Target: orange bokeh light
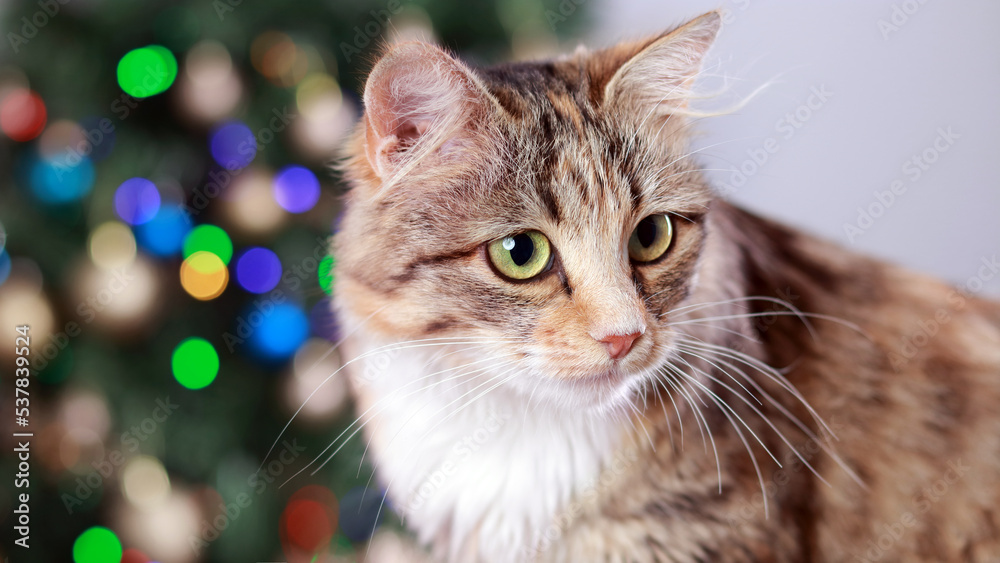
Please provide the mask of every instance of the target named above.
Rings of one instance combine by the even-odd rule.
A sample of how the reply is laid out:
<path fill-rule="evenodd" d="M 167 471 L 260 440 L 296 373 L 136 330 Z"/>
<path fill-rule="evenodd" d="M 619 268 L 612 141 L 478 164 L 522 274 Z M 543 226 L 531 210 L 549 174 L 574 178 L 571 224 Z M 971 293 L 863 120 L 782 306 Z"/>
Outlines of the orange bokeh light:
<path fill-rule="evenodd" d="M 180 274 L 181 285 L 189 294 L 197 299 L 205 301 L 213 299 L 222 294 L 228 284 L 229 278 L 228 270 L 222 259 L 210 252 L 204 251 L 199 251 L 190 255 L 181 265 Z"/>

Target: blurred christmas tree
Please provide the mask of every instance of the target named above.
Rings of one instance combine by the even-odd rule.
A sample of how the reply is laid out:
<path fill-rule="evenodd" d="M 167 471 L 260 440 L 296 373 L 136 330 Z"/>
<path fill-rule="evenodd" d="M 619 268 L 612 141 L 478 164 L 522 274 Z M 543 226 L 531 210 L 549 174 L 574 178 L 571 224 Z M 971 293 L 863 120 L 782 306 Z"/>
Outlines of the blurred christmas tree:
<path fill-rule="evenodd" d="M 31 325 L 30 424 L 18 430 L 32 432 L 30 487 L 0 491 L 2 555 L 14 561 L 239 561 L 360 559 L 354 552 L 386 516 L 357 436 L 317 473 L 331 440 L 353 421 L 341 377 L 322 382 L 339 367 L 336 324 L 329 310 L 332 258 L 326 254 L 343 187 L 328 167 L 360 111 L 358 91 L 381 46 L 406 37 L 435 39 L 477 63 L 544 51 L 583 22 L 576 3 L 523 0 L 337 2 L 318 0 L 278 3 L 219 0 L 136 2 L 124 0 L 17 0 L 0 7 L 5 44 L 0 51 L 0 330 L 13 345 L 16 325 Z M 3 420 L 14 422 L 12 345 L 2 344 Z M 16 547 L 18 493 L 30 493 L 30 549 Z M 9 431 L 0 468 L 6 477 L 19 471 Z M 305 403 L 284 434 L 285 423 Z"/>

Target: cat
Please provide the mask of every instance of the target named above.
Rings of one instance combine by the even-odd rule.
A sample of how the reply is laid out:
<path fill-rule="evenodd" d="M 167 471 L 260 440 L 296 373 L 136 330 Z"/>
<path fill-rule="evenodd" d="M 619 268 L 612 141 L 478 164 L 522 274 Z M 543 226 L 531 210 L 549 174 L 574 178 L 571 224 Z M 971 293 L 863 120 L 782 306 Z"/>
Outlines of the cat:
<path fill-rule="evenodd" d="M 660 36 L 551 60 L 473 69 L 436 46 L 416 41 L 392 45 L 373 67 L 364 90 L 364 115 L 347 148 L 345 211 L 335 240 L 335 306 L 346 335 L 343 345 L 359 417 L 349 430 L 363 431 L 386 502 L 426 550 L 410 557 L 439 561 L 673 561 L 999 561 L 1000 540 L 1000 305 L 954 289 L 935 279 L 871 259 L 740 209 L 715 196 L 689 150 L 692 85 L 720 28 L 720 15 L 712 11 Z"/>

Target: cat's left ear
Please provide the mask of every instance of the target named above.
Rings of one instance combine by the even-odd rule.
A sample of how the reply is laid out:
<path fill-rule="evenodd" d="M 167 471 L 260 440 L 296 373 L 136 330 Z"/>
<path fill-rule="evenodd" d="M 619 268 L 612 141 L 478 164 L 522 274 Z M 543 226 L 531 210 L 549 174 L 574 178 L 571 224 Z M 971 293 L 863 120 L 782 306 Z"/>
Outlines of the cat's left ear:
<path fill-rule="evenodd" d="M 709 12 L 646 44 L 622 64 L 606 84 L 604 90 L 605 105 L 624 106 L 638 113 L 643 118 L 656 114 L 668 114 L 672 111 L 686 106 L 692 83 L 700 71 L 704 57 L 721 29 L 721 15 L 717 12 Z"/>

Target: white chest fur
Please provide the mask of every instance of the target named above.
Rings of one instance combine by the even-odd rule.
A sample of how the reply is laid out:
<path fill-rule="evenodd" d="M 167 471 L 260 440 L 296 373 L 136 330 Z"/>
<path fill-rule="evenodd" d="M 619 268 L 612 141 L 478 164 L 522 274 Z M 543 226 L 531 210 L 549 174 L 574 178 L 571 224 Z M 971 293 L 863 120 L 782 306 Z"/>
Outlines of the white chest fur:
<path fill-rule="evenodd" d="M 574 495 L 595 481 L 605 463 L 620 446 L 623 434 L 618 422 L 596 420 L 592 414 L 559 411 L 550 405 L 529 402 L 503 385 L 493 387 L 503 378 L 518 374 L 490 366 L 488 360 L 477 365 L 478 372 L 446 381 L 460 374 L 455 370 L 438 373 L 453 366 L 418 347 L 374 354 L 356 362 L 352 374 L 376 470 L 394 508 L 423 543 L 432 544 L 436 553 L 453 561 L 522 561 L 551 532 L 554 519 Z M 376 349 L 376 345 L 355 334 L 350 344 L 354 357 Z"/>

